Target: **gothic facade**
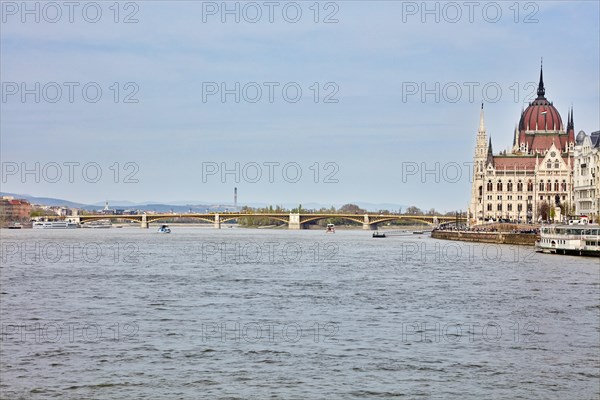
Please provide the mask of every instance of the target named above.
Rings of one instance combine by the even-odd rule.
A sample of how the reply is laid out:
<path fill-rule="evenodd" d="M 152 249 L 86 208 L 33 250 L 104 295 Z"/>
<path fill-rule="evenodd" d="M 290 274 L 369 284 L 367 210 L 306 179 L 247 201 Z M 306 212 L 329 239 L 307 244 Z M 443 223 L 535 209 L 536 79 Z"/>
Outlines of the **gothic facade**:
<path fill-rule="evenodd" d="M 474 224 L 492 220 L 505 220 L 525 222 L 538 222 L 556 217 L 555 212 L 559 209 L 563 215 L 572 212 L 574 197 L 573 159 L 575 146 L 573 110 L 569 110 L 567 126 L 563 126 L 562 118 L 552 103 L 546 100 L 542 69 L 536 97 L 521 114 L 519 122 L 515 129 L 512 149 L 498 154 L 493 153 L 491 138 L 488 138 L 484 122 L 484 113 L 482 105 L 474 159 L 474 170 L 471 199 L 469 207 L 469 220 Z"/>

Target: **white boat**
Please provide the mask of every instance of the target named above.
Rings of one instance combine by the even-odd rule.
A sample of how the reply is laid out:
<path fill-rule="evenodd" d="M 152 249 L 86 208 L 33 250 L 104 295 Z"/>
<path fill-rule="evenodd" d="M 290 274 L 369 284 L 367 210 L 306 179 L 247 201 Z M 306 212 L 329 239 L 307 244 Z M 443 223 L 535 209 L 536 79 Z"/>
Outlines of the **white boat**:
<path fill-rule="evenodd" d="M 68 229 L 79 228 L 80 226 L 78 223 L 69 221 L 38 221 L 33 223 L 32 227 L 35 229 Z"/>
<path fill-rule="evenodd" d="M 536 243 L 536 251 L 544 253 L 592 256 L 600 257 L 600 225 L 585 224 L 581 225 L 548 225 L 540 227 L 540 239 Z"/>
<path fill-rule="evenodd" d="M 167 226 L 169 225 L 162 225 L 158 230 L 159 233 L 171 233 L 171 229 Z"/>
<path fill-rule="evenodd" d="M 335 233 L 335 228 L 334 224 L 327 224 L 327 228 L 326 233 Z"/>
<path fill-rule="evenodd" d="M 94 221 L 87 223 L 81 225 L 82 228 L 101 229 L 112 228 L 113 226 L 111 221 L 109 220 L 96 220 L 98 221 Z"/>

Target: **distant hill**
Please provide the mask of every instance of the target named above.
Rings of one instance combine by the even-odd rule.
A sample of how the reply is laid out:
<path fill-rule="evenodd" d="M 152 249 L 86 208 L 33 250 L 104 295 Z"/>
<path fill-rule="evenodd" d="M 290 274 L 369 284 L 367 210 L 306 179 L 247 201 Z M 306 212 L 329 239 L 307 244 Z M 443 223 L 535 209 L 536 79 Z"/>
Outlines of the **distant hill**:
<path fill-rule="evenodd" d="M 109 208 L 114 209 L 132 209 L 148 211 L 186 213 L 191 209 L 193 212 L 200 213 L 206 212 L 206 210 L 213 211 L 223 211 L 232 207 L 225 205 L 217 205 L 195 204 L 178 205 L 155 203 L 147 204 L 139 203 L 135 203 L 127 201 L 109 201 Z M 104 207 L 105 202 L 99 202 L 92 204 L 84 204 L 61 199 L 45 197 L 38 197 L 25 194 L 20 194 L 0 192 L 0 196 L 11 196 L 17 199 L 24 199 L 33 204 L 52 206 L 61 206 L 73 208 L 78 208 L 88 210 L 98 210 Z"/>
<path fill-rule="evenodd" d="M 114 209 L 132 209 L 148 211 L 165 212 L 186 213 L 190 211 L 198 213 L 221 211 L 232 209 L 232 205 L 226 204 L 194 204 L 175 201 L 170 204 L 157 203 L 153 202 L 141 203 L 136 203 L 125 200 L 108 200 L 109 208 Z M 90 210 L 98 210 L 103 208 L 105 203 L 104 201 L 91 204 L 84 204 L 62 199 L 32 196 L 27 194 L 19 194 L 0 192 L 1 196 L 12 196 L 18 199 L 24 199 L 33 204 L 52 206 L 62 206 Z M 387 210 L 391 212 L 397 212 L 399 209 L 406 210 L 407 206 L 399 204 L 384 203 L 348 202 L 337 204 L 311 203 L 302 204 L 303 209 L 313 209 L 328 208 L 333 206 L 339 209 L 343 205 L 348 203 L 355 204 L 362 208 L 372 212 L 376 212 L 380 210 Z M 291 209 L 298 207 L 298 204 L 287 203 L 279 204 L 255 203 L 248 203 L 248 207 L 258 208 L 280 205 L 286 208 Z"/>
<path fill-rule="evenodd" d="M 354 204 L 367 211 L 376 212 L 380 210 L 387 210 L 391 212 L 398 212 L 399 209 L 405 210 L 408 206 L 400 204 L 388 203 L 378 203 L 356 202 L 348 201 L 350 202 L 329 204 L 319 203 L 301 203 L 303 209 L 312 209 L 329 208 L 333 206 L 337 209 L 341 208 L 344 204 Z M 293 209 L 298 207 L 298 203 L 269 204 L 263 203 L 249 203 L 247 206 L 257 208 L 279 205 L 288 209 Z"/>
<path fill-rule="evenodd" d="M 0 192 L 0 196 L 11 196 L 17 199 L 24 199 L 28 201 L 33 204 L 36 204 L 52 206 L 62 206 L 76 208 L 85 208 L 90 206 L 84 204 L 73 202 L 67 200 L 54 198 L 42 197 L 38 197 L 25 194 L 16 194 L 12 193 Z"/>

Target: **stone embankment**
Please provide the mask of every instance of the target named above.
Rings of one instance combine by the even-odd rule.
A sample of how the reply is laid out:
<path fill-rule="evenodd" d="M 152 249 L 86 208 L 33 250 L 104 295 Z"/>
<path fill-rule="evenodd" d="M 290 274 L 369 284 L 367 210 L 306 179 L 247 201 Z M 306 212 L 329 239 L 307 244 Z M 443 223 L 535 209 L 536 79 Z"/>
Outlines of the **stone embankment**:
<path fill-rule="evenodd" d="M 539 238 L 538 234 L 524 233 L 496 232 L 459 231 L 458 231 L 434 230 L 431 234 L 432 238 L 447 240 L 453 240 L 473 242 L 517 245 L 534 245 Z"/>

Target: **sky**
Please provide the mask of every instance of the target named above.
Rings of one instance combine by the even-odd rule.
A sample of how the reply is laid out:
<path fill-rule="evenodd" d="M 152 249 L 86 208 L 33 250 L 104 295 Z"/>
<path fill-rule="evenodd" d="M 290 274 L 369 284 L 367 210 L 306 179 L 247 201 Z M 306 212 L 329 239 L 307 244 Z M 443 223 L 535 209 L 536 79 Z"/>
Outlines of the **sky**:
<path fill-rule="evenodd" d="M 2 162 L 2 191 L 96 203 L 106 199 L 145 202 L 233 203 L 233 188 L 238 187 L 238 204 L 341 204 L 356 202 L 399 204 L 443 211 L 466 209 L 471 192 L 470 173 L 482 101 L 486 127 L 495 151 L 509 148 L 521 111 L 533 99 L 542 60 L 547 98 L 555 104 L 566 126 L 568 109 L 573 105 L 576 132 L 600 130 L 600 6 L 598 1 L 543 1 L 531 2 L 298 1 L 294 2 L 107 1 L 87 2 L 1 2 L 0 61 L 2 87 L 0 118 L 0 154 Z"/>

